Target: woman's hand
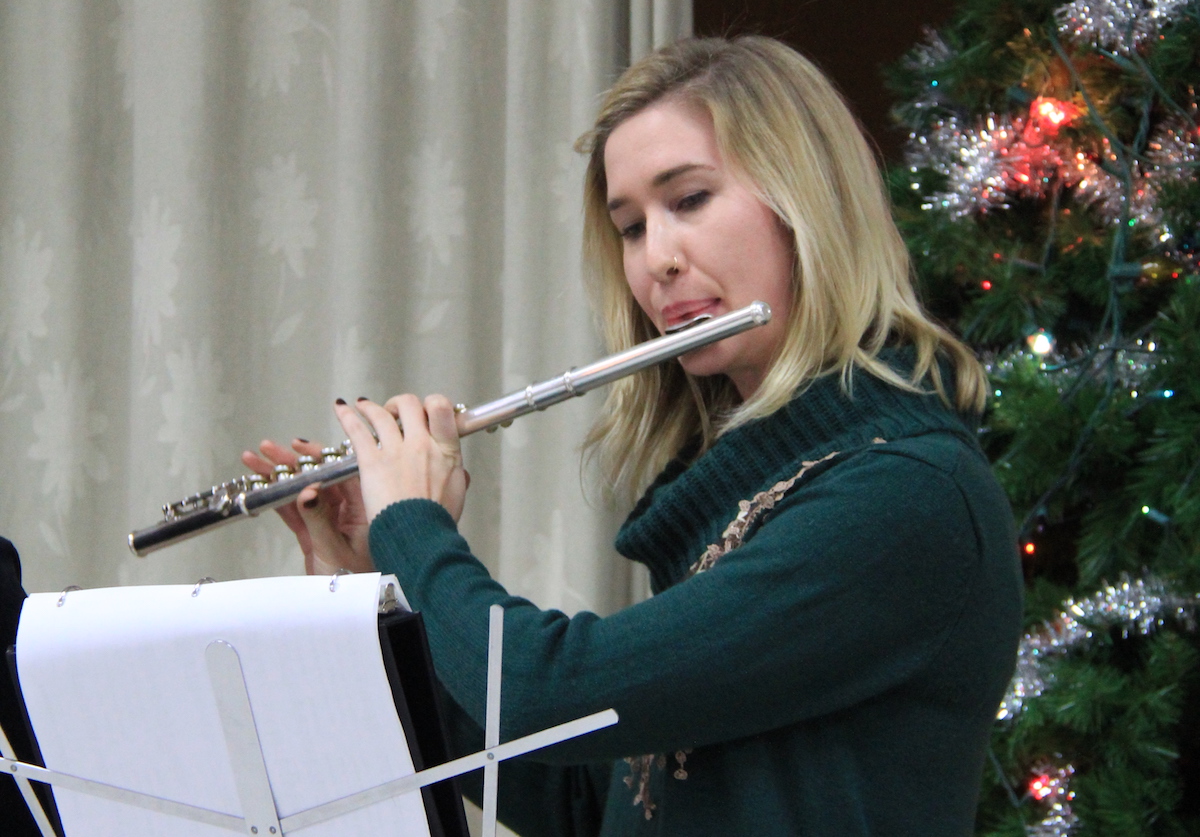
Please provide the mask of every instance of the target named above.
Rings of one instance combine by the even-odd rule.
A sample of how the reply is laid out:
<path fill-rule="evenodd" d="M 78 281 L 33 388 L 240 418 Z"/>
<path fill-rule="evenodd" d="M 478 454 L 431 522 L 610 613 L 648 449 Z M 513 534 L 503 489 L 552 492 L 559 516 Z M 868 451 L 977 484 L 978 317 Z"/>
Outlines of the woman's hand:
<path fill-rule="evenodd" d="M 309 574 L 331 574 L 341 569 L 357 572 L 374 571 L 367 540 L 368 521 L 364 511 L 361 491 L 356 478 L 325 488 L 315 485 L 304 487 L 293 503 L 277 508 L 277 512 L 297 538 L 305 559 L 305 571 Z M 258 474 L 270 477 L 276 464 L 284 464 L 295 468 L 298 453 L 321 458 L 321 445 L 305 440 L 295 439 L 290 450 L 270 440 L 262 442 L 259 453 L 247 451 L 242 454 L 242 462 Z"/>
<path fill-rule="evenodd" d="M 430 395 L 423 402 L 412 394 L 395 396 L 382 406 L 361 398 L 353 408 L 341 401 L 335 406 L 335 412 L 357 455 L 365 520 L 370 521 L 388 505 L 403 499 L 425 498 L 442 504 L 457 523 L 462 513 L 470 477 L 464 469 L 453 405 L 442 395 Z"/>

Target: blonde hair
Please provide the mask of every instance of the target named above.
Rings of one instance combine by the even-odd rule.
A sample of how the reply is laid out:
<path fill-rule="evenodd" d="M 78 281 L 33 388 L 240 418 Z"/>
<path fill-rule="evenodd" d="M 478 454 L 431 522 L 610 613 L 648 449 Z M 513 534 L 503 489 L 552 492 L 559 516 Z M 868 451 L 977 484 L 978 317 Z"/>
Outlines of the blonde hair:
<path fill-rule="evenodd" d="M 688 39 L 657 51 L 628 69 L 606 95 L 593 130 L 581 137 L 576 148 L 590 155 L 585 182 L 584 254 L 589 292 L 611 350 L 618 351 L 658 335 L 653 325 L 634 300 L 624 276 L 621 239 L 608 214 L 604 156 L 606 140 L 619 125 L 652 104 L 668 98 L 704 107 L 711 117 L 721 158 L 745 175 L 792 234 L 795 251 L 792 304 L 784 338 L 760 387 L 743 404 L 725 377 L 693 378 L 677 363 L 664 364 L 612 384 L 600 416 L 585 442 L 619 494 L 635 494 L 672 458 L 685 449 L 703 452 L 723 432 L 777 411 L 819 376 L 838 371 L 848 391 L 855 366 L 901 389 L 919 391 L 927 378 L 944 402 L 951 403 L 939 370 L 938 355 L 948 359 L 955 371 L 955 406 L 962 411 L 982 410 L 987 377 L 971 351 L 924 313 L 913 289 L 908 251 L 895 225 L 879 169 L 858 124 L 833 86 L 812 63 L 776 40 L 749 36 L 735 39 Z M 912 344 L 917 358 L 910 376 L 904 378 L 877 357 L 888 341 Z"/>

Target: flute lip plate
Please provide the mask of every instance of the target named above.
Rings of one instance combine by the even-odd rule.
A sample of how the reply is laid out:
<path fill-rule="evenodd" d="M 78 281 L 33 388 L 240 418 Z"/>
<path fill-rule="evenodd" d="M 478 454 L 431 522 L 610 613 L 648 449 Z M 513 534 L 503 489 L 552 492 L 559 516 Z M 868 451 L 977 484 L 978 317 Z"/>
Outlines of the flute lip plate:
<path fill-rule="evenodd" d="M 664 335 L 671 335 L 680 333 L 702 323 L 712 319 L 712 315 L 708 314 L 702 314 L 690 320 L 668 328 L 663 331 Z"/>

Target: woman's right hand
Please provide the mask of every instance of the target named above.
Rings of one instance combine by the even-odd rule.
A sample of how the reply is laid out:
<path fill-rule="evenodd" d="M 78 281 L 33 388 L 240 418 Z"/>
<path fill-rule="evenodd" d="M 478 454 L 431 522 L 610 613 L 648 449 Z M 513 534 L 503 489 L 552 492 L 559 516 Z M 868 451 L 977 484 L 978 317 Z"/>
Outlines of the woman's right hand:
<path fill-rule="evenodd" d="M 306 574 L 332 574 L 341 568 L 355 572 L 374 571 L 368 548 L 368 524 L 363 505 L 359 481 L 356 477 L 339 484 L 322 488 L 318 485 L 307 486 L 297 496 L 296 501 L 276 509 L 280 516 L 295 535 L 304 555 Z M 283 464 L 295 468 L 298 455 L 321 456 L 321 444 L 296 438 L 290 449 L 270 440 L 263 441 L 258 452 L 244 451 L 241 461 L 254 472 L 264 476 L 272 476 L 276 465 Z"/>

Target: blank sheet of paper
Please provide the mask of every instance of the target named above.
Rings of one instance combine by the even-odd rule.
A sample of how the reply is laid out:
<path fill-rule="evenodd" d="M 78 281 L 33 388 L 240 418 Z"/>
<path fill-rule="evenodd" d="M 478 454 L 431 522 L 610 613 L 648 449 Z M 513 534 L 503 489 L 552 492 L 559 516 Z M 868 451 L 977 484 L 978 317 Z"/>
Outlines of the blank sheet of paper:
<path fill-rule="evenodd" d="M 284 577 L 188 586 L 127 587 L 69 592 L 60 608 L 60 594 L 34 594 L 25 601 L 18 634 L 17 663 L 22 690 L 47 768 L 236 816 L 242 813 L 205 658 L 208 643 L 224 639 L 238 652 L 279 815 L 284 817 L 415 772 L 382 663 L 377 626 L 380 574 L 338 576 L 332 593 L 329 577 Z M 227 837 L 234 832 L 56 788 L 56 796 L 67 837 Z M 419 791 L 295 832 L 306 837 L 345 837 L 387 834 L 430 835 Z"/>

